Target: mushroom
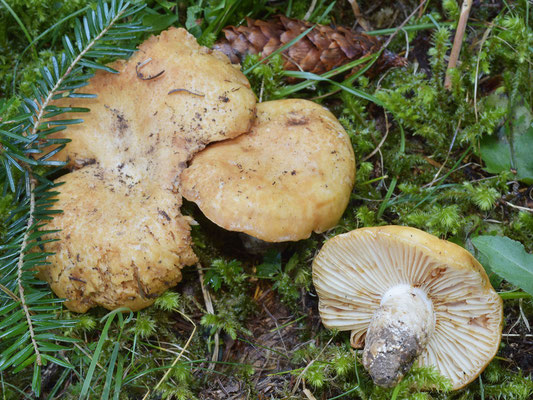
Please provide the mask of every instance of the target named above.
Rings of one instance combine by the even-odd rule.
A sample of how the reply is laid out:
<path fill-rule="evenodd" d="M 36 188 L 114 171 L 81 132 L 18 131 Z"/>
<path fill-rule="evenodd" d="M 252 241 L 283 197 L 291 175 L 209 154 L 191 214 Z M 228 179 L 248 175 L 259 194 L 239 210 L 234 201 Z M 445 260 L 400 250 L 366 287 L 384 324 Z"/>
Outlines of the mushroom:
<path fill-rule="evenodd" d="M 226 230 L 241 232 L 263 241 L 274 242 L 295 241 L 308 238 L 313 231 L 322 232 L 334 226 L 340 218 L 348 203 L 355 179 L 355 163 L 353 149 L 348 135 L 333 114 L 323 107 L 308 100 L 291 99 L 265 102 L 257 105 L 257 117 L 250 132 L 231 140 L 216 143 L 197 153 L 181 177 L 181 193 L 187 200 L 195 202 L 207 218 Z"/>
<path fill-rule="evenodd" d="M 334 237 L 327 241 L 313 262 L 313 281 L 319 297 L 319 310 L 324 326 L 331 329 L 351 330 L 351 345 L 357 349 L 364 345 L 363 363 L 376 384 L 387 387 L 394 386 L 416 361 L 419 366 L 433 366 L 451 382 L 453 389 L 459 389 L 476 378 L 496 354 L 501 338 L 503 312 L 501 299 L 493 289 L 483 268 L 471 254 L 461 247 L 414 228 L 398 226 L 385 226 L 359 229 Z"/>
<path fill-rule="evenodd" d="M 55 102 L 54 106 L 91 108 L 88 114 L 72 113 L 72 118 L 84 118 L 84 123 L 54 134 L 55 138 L 67 137 L 72 140 L 58 156 L 67 161 L 69 167 L 76 170 L 61 177 L 55 207 L 62 210 L 46 227 L 53 232 L 45 238 L 54 240 L 43 244 L 45 252 L 54 253 L 48 257 L 49 265 L 39 267 L 40 278 L 47 280 L 57 295 L 67 298 L 66 307 L 77 312 L 84 312 L 97 304 L 109 309 L 125 306 L 135 310 L 151 305 L 158 295 L 181 280 L 181 268 L 197 261 L 191 247 L 189 220 L 180 214 L 182 199 L 177 192 L 180 174 L 192 156 L 210 142 L 234 137 L 248 131 L 255 114 L 255 97 L 245 76 L 222 54 L 198 45 L 193 36 L 182 29 L 172 28 L 146 40 L 129 61 L 120 60 L 110 65 L 120 74 L 98 71 L 84 91 L 97 94 L 95 99 L 62 99 Z"/>

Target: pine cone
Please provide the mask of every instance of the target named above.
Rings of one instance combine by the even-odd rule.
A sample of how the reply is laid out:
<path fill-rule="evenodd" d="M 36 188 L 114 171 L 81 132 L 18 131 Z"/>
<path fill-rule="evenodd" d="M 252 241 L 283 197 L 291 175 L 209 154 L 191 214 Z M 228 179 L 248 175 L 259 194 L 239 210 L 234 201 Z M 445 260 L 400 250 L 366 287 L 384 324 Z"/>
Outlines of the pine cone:
<path fill-rule="evenodd" d="M 317 74 L 321 74 L 351 61 L 378 52 L 382 44 L 378 38 L 371 36 L 342 27 L 333 27 L 318 24 L 307 35 L 283 52 L 284 58 L 284 70 L 301 70 Z M 222 52 L 228 56 L 232 63 L 241 63 L 247 54 L 261 54 L 264 58 L 292 40 L 314 25 L 310 22 L 288 18 L 283 16 L 277 16 L 270 20 L 266 21 L 247 19 L 248 26 L 229 26 L 223 29 L 226 38 L 218 41 L 213 48 Z M 379 58 L 370 71 L 370 75 L 376 75 L 392 67 L 406 66 L 407 60 L 387 50 Z"/>

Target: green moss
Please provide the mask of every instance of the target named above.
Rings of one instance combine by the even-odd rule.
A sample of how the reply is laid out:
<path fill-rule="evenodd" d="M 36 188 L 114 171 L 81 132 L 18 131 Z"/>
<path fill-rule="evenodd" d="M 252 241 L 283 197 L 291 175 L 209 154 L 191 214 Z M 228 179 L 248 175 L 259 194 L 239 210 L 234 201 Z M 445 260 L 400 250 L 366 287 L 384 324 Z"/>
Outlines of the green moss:
<path fill-rule="evenodd" d="M 241 339 L 256 344 L 248 326 L 261 310 L 254 297 L 255 290 L 273 290 L 278 301 L 291 310 L 293 318 L 308 317 L 298 323 L 298 331 L 303 344 L 290 354 L 289 372 L 280 375 L 286 398 L 290 398 L 295 380 L 300 377 L 316 398 L 390 399 L 394 394 L 397 399 L 529 399 L 533 394 L 531 376 L 524 376 L 505 361 L 493 361 L 479 379 L 461 391 L 449 392 L 447 383 L 434 370 L 414 368 L 395 390 L 375 387 L 360 363 L 361 355 L 349 346 L 349 332 L 329 332 L 319 324 L 311 277 L 311 260 L 326 238 L 358 227 L 391 224 L 412 225 L 473 250 L 469 242 L 472 236 L 489 232 L 506 235 L 523 243 L 530 253 L 533 249 L 533 214 L 509 205 L 525 205 L 531 189 L 515 180 L 511 171 L 487 174 L 480 156 L 479 141 L 513 119 L 516 104 L 533 104 L 533 86 L 531 82 L 532 14 L 526 23 L 526 10 L 533 10 L 524 0 L 501 5 L 497 13 L 482 2 L 473 9 L 459 63 L 452 72 L 452 90 L 445 89 L 443 83 L 460 5 L 459 1 L 430 2 L 421 19 L 409 21 L 408 26 L 436 21 L 440 28 L 422 32 L 410 31 L 406 36 L 412 43 L 429 35 L 428 68 L 418 63 L 418 58 L 406 68 L 392 70 L 375 80 L 363 76 L 357 79 L 357 87 L 385 104 L 385 109 L 326 82 L 317 82 L 293 96 L 314 99 L 334 111 L 350 137 L 357 160 L 356 184 L 348 208 L 338 225 L 330 231 L 261 257 L 246 256 L 232 238 L 201 221 L 192 231 L 195 250 L 204 269 L 205 283 L 213 298 L 214 313 L 207 312 L 195 267 L 183 269 L 184 278 L 178 287 L 158 297 L 154 306 L 141 311 L 121 327 L 117 321 L 112 324 L 91 386 L 93 398 L 101 397 L 114 343 L 120 343 L 120 356 L 113 367 L 123 366 L 123 389 L 120 398 L 142 398 L 148 388 L 153 389 L 179 356 L 168 377 L 152 398 L 196 399 L 215 375 L 207 369 L 214 350 L 215 333 L 219 335 L 221 349 L 229 348 L 233 340 Z M 56 26 L 52 32 L 23 54 L 28 42 L 10 13 L 0 7 L 0 100 L 14 99 L 2 117 L 12 117 L 19 102 L 15 96 L 31 95 L 31 84 L 39 78 L 39 71 L 61 47 L 60 36 L 71 31 L 72 20 Z M 210 45 L 218 38 L 221 26 L 242 23 L 244 16 L 261 17 L 285 12 L 286 3 L 214 1 L 196 2 L 149 1 L 147 14 L 163 17 L 173 25 L 189 25 L 202 44 Z M 64 354 L 76 372 L 54 376 L 67 399 L 78 398 L 104 323 L 105 310 L 94 310 L 78 319 L 77 326 L 67 333 L 79 342 Z M 33 38 L 91 1 L 58 2 L 42 0 L 18 1 L 8 2 Z M 278 54 L 265 63 L 258 64 L 259 56 L 248 56 L 242 65 L 245 70 L 256 65 L 247 75 L 255 92 L 262 101 L 278 98 L 280 91 L 289 85 L 282 72 L 283 58 Z M 217 376 L 232 375 L 257 399 L 254 387 L 260 369 L 237 361 L 234 365 L 216 364 Z M 27 368 L 15 376 L 1 372 L 0 383 L 5 398 L 21 398 L 20 389 L 32 383 L 32 372 Z M 338 3 L 326 21 L 353 20 L 352 11 L 347 4 Z M 302 18 L 309 9 L 311 1 L 292 0 L 291 16 Z M 3 222 L 15 205 L 10 195 L 0 198 L 0 213 Z M 391 44 L 390 49 L 405 50 L 405 36 L 401 32 Z M 312 19 L 316 21 L 330 3 L 318 0 Z M 506 97 L 507 102 L 494 102 L 490 80 L 497 82 L 497 95 Z M 530 319 L 533 310 L 527 301 L 521 308 Z M 190 203 L 182 210 L 196 217 L 198 213 Z M 414 9 L 419 1 L 402 2 L 403 7 Z M 517 312 L 519 304 L 507 302 L 506 307 Z M 384 1 L 384 8 L 394 9 L 398 4 Z M 360 7 L 371 7 L 371 2 L 359 1 Z M 232 13 L 224 13 L 228 5 L 234 7 Z M 505 281 L 501 288 L 512 289 Z M 382 17 L 368 16 L 373 22 Z"/>

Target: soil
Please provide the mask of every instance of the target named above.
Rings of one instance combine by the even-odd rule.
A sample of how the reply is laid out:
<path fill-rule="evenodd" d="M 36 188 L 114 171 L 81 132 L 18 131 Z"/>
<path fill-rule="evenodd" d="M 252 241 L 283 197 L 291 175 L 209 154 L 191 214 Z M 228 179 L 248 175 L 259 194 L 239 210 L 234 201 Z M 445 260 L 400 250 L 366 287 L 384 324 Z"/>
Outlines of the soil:
<path fill-rule="evenodd" d="M 279 398 L 293 388 L 298 376 L 298 372 L 282 373 L 296 368 L 291 362 L 292 354 L 301 347 L 306 345 L 310 342 L 302 339 L 304 333 L 309 336 L 309 320 L 313 328 L 317 327 L 318 317 L 305 303 L 301 305 L 309 311 L 305 319 L 307 323 L 296 321 L 297 317 L 284 305 L 280 302 L 277 295 L 271 288 L 258 286 L 255 297 L 258 311 L 251 318 L 248 322 L 247 327 L 252 333 L 251 337 L 236 338 L 235 342 L 228 337 L 224 338 L 221 361 L 250 365 L 254 367 L 254 372 L 247 383 L 238 381 L 229 374 L 226 376 L 222 375 L 210 380 L 207 386 L 199 395 L 200 399 L 218 400 L 245 399 L 249 398 L 262 399 Z M 216 370 L 225 370 L 217 365 Z"/>

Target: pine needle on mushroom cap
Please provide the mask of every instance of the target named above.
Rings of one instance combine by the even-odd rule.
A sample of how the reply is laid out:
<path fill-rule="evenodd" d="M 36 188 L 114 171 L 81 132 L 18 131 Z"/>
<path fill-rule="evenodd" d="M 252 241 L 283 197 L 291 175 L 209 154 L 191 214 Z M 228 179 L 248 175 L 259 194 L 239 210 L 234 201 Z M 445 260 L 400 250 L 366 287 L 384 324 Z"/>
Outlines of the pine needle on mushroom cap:
<path fill-rule="evenodd" d="M 171 28 L 157 36 L 149 37 L 129 61 L 117 61 L 111 65 L 119 74 L 98 71 L 82 92 L 98 94 L 96 99 L 65 99 L 55 102 L 57 106 L 86 107 L 92 109 L 89 114 L 74 114 L 72 118 L 81 117 L 86 121 L 54 136 L 73 139 L 58 156 L 69 161 L 69 166 L 80 170 L 63 176 L 56 207 L 64 211 L 48 224 L 47 229 L 62 229 L 59 233 L 50 234 L 47 238 L 59 240 L 44 245 L 45 251 L 56 253 L 48 258 L 50 265 L 40 268 L 41 276 L 49 282 L 56 293 L 67 298 L 66 306 L 81 313 L 98 304 L 111 310 L 125 305 L 135 310 L 151 305 L 157 295 L 181 280 L 180 268 L 195 262 L 187 221 L 179 212 L 181 197 L 176 192 L 180 175 L 188 160 L 208 143 L 236 136 L 247 131 L 255 114 L 255 97 L 244 75 L 221 54 L 198 45 L 193 36 L 182 29 Z"/>
<path fill-rule="evenodd" d="M 471 254 L 461 247 L 414 228 L 398 226 L 384 226 L 358 229 L 335 237 L 327 241 L 313 262 L 313 281 L 320 299 L 319 310 L 324 325 L 328 328 L 351 331 L 351 343 L 353 347 L 361 347 L 365 344 L 364 362 L 376 382 L 388 387 L 396 383 L 415 361 L 420 366 L 435 366 L 440 373 L 451 381 L 453 389 L 460 389 L 480 374 L 497 352 L 501 337 L 503 311 L 502 300 L 493 289 L 483 268 Z M 406 354 L 406 344 L 411 341 L 416 342 L 412 347 L 418 347 L 410 360 L 402 359 Z M 397 371 L 384 377 L 382 371 L 396 362 Z M 418 326 L 411 329 L 408 325 L 413 318 Z M 411 309 L 405 309 L 405 302 L 412 302 Z M 390 344 L 394 341 L 397 348 L 393 349 Z M 373 371 L 374 364 L 382 366 Z M 391 336 L 384 342 L 384 334 Z"/>

